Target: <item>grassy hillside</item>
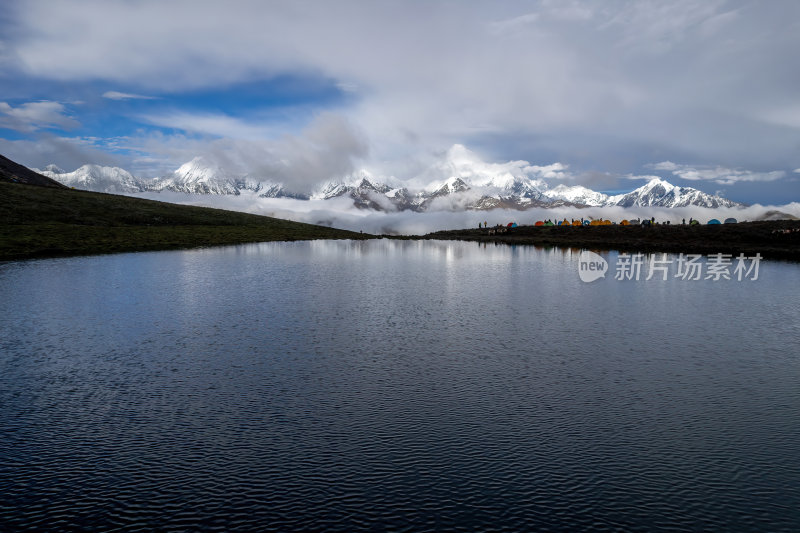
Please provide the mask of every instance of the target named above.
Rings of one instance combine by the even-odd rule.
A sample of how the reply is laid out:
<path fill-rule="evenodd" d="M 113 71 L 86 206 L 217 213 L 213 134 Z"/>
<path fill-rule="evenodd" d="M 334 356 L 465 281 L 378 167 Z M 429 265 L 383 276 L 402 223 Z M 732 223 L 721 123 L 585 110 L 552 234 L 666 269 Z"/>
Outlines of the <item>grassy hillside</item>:
<path fill-rule="evenodd" d="M 224 210 L 187 206 L 101 193 L 0 182 L 0 260 L 73 255 L 184 248 L 268 241 L 323 239 L 357 239 L 372 237 L 359 233 Z"/>
<path fill-rule="evenodd" d="M 52 179 L 40 174 L 1 155 L 0 156 L 0 182 L 15 183 L 20 183 L 66 189 L 67 187 Z"/>

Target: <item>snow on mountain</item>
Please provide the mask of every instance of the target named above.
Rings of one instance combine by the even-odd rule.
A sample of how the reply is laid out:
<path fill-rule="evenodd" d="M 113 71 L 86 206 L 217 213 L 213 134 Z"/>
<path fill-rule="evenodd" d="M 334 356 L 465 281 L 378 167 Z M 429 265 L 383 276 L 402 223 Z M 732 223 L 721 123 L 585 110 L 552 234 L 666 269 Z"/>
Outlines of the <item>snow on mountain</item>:
<path fill-rule="evenodd" d="M 251 175 L 240 176 L 229 172 L 218 165 L 208 162 L 201 157 L 197 157 L 182 165 L 171 175 L 153 180 L 150 186 L 151 190 L 160 191 L 164 190 L 194 194 L 239 195 L 246 191 L 257 194 L 258 196 L 272 198 L 286 197 L 304 199 L 308 197 L 290 192 L 282 184 L 266 179 Z"/>
<path fill-rule="evenodd" d="M 73 172 L 65 172 L 54 165 L 48 165 L 41 173 L 71 187 L 113 193 L 133 193 L 147 191 L 172 191 L 190 194 L 237 195 L 246 193 L 266 198 L 283 198 L 326 200 L 346 197 L 358 208 L 380 211 L 444 211 L 485 210 L 499 208 L 524 210 L 536 207 L 585 206 L 658 207 L 733 207 L 741 204 L 691 188 L 675 186 L 660 178 L 653 178 L 646 184 L 626 194 L 610 196 L 579 185 L 558 185 L 551 187 L 546 180 L 567 178 L 566 166 L 558 163 L 546 166 L 534 166 L 525 161 L 512 161 L 505 163 L 487 163 L 461 145 L 454 145 L 442 157 L 413 180 L 417 187 L 398 186 L 394 178 L 380 178 L 366 169 L 324 184 L 309 196 L 291 192 L 282 184 L 257 175 L 236 175 L 215 164 L 198 157 L 182 165 L 170 175 L 152 180 L 139 179 L 121 168 L 86 165 Z"/>
<path fill-rule="evenodd" d="M 137 178 L 124 169 L 117 167 L 110 167 L 88 164 L 70 172 L 66 172 L 54 165 L 49 165 L 38 172 L 67 186 L 84 190 L 109 193 L 132 193 L 144 191 L 147 186 L 145 181 Z"/>
<path fill-rule="evenodd" d="M 475 154 L 462 145 L 457 144 L 450 148 L 443 159 L 432 166 L 427 175 L 440 175 L 445 179 L 434 183 L 425 188 L 429 192 L 442 193 L 442 187 L 447 186 L 452 194 L 474 188 L 486 189 L 489 195 L 495 194 L 499 197 L 507 197 L 511 196 L 523 198 L 542 199 L 542 193 L 548 186 L 540 177 L 556 177 L 556 173 L 564 170 L 563 165 L 558 164 L 547 167 L 530 166 L 527 161 L 510 161 L 506 163 L 486 163 Z"/>
<path fill-rule="evenodd" d="M 393 188 L 388 185 L 373 182 L 374 178 L 369 172 L 363 170 L 344 181 L 332 181 L 322 186 L 318 191 L 311 195 L 311 199 L 318 199 L 327 200 L 338 197 L 347 196 L 352 199 L 355 206 L 362 209 L 387 210 L 391 211 L 401 209 L 404 204 L 408 194 L 406 190 L 401 188 Z"/>
<path fill-rule="evenodd" d="M 439 196 L 464 192 L 472 188 L 460 177 L 456 176 L 452 176 L 442 183 L 436 183 L 429 185 L 426 189 L 432 196 Z"/>
<path fill-rule="evenodd" d="M 696 189 L 688 187 L 679 187 L 659 178 L 653 178 L 646 184 L 629 193 L 609 197 L 607 205 L 614 205 L 624 207 L 649 207 L 653 206 L 664 207 L 678 207 L 695 206 L 712 208 L 741 206 L 742 204 L 723 198 L 705 193 Z"/>
<path fill-rule="evenodd" d="M 49 172 L 57 174 L 62 174 L 66 173 L 66 171 L 54 164 L 49 164 L 42 170 L 37 169 L 33 169 L 37 172 L 41 173 L 46 171 Z"/>
<path fill-rule="evenodd" d="M 197 157 L 182 165 L 169 176 L 155 180 L 152 187 L 157 191 L 165 190 L 195 194 L 229 194 L 236 195 L 240 194 L 236 181 L 236 177 L 228 174 L 225 170 L 218 166 L 207 162 L 201 157 Z"/>
<path fill-rule="evenodd" d="M 559 200 L 570 203 L 595 207 L 608 205 L 609 196 L 603 193 L 597 192 L 580 185 L 569 186 L 561 184 L 543 192 L 544 196 L 552 200 Z"/>

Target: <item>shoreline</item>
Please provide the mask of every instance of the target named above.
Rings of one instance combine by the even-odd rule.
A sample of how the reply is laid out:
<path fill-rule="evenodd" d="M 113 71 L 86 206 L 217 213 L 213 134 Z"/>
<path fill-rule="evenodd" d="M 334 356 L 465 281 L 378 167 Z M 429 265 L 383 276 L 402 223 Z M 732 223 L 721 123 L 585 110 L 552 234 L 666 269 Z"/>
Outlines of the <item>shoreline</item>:
<path fill-rule="evenodd" d="M 765 259 L 800 261 L 800 221 L 780 220 L 706 226 L 670 225 L 646 227 L 636 226 L 553 226 L 549 227 L 521 226 L 506 229 L 504 233 L 489 234 L 489 229 L 444 230 L 421 235 L 374 235 L 329 229 L 331 233 L 324 232 L 298 235 L 257 226 L 205 226 L 201 225 L 161 227 L 90 226 L 63 224 L 10 225 L 0 228 L 0 241 L 5 241 L 6 247 L 0 245 L 0 262 L 110 254 L 195 249 L 262 242 L 290 242 L 300 240 L 367 240 L 384 238 L 398 240 L 447 240 L 499 244 L 628 252 L 657 253 L 730 254 L 735 257 L 742 253 L 750 257 L 758 253 Z M 32 246 L 30 242 L 21 247 L 7 246 L 22 236 L 18 232 L 25 227 L 36 234 L 39 242 Z M 42 239 L 43 233 L 52 237 Z"/>
<path fill-rule="evenodd" d="M 232 211 L 181 205 L 109 194 L 0 182 L 0 261 L 198 248 L 259 242 L 329 239 L 366 239 L 383 238 L 409 240 L 440 239 L 516 245 L 550 246 L 619 251 L 748 255 L 800 261 L 800 220 L 782 220 L 694 226 L 680 224 L 644 226 L 622 225 L 572 226 L 519 226 L 496 232 L 496 228 L 448 230 L 419 235 L 374 235 Z"/>
<path fill-rule="evenodd" d="M 420 237 L 425 239 L 470 241 L 475 242 L 552 247 L 580 248 L 594 250 L 614 250 L 627 252 L 716 254 L 721 253 L 736 255 L 743 253 L 750 257 L 759 252 L 763 258 L 800 260 L 800 220 L 776 220 L 713 225 L 655 225 L 650 227 L 613 225 L 597 226 L 519 226 L 505 229 L 504 233 L 489 234 L 494 228 L 447 230 L 430 233 Z"/>

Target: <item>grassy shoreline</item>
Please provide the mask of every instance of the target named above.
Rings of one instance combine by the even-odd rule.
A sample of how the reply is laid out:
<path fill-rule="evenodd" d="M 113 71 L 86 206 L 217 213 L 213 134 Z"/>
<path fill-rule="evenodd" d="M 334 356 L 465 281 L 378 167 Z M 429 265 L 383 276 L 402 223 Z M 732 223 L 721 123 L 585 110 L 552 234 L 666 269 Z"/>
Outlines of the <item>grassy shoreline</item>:
<path fill-rule="evenodd" d="M 226 210 L 180 205 L 110 194 L 0 182 L 0 261 L 53 257 L 194 248 L 259 242 L 325 239 L 370 239 L 378 236 Z M 488 229 L 467 229 L 436 232 L 421 236 L 398 236 L 397 239 L 436 239 L 609 250 L 648 252 L 759 254 L 766 258 L 800 260 L 800 221 L 782 220 L 707 226 L 659 225 L 651 227 L 629 226 L 544 227 L 520 226 L 491 236 Z"/>
<path fill-rule="evenodd" d="M 0 182 L 0 260 L 9 260 L 192 248 L 257 242 L 326 239 L 367 239 L 375 236 L 350 231 L 225 210 L 180 205 L 110 194 Z"/>
<path fill-rule="evenodd" d="M 425 235 L 425 239 L 451 240 L 580 248 L 598 250 L 615 250 L 631 252 L 662 252 L 707 254 L 726 253 L 737 255 L 741 253 L 751 256 L 758 253 L 767 258 L 800 260 L 800 221 L 793 220 L 746 222 L 731 224 L 690 226 L 686 225 L 658 225 L 650 227 L 613 225 L 605 226 L 538 226 L 522 226 L 507 229 L 505 233 L 490 235 L 488 229 L 468 229 L 435 232 Z"/>

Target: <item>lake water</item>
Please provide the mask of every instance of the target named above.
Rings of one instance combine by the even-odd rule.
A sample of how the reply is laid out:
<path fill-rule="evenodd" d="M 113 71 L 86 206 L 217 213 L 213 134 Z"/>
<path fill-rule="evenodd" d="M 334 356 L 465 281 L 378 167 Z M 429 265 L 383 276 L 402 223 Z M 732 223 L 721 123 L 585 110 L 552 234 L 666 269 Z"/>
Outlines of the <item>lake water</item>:
<path fill-rule="evenodd" d="M 578 251 L 470 243 L 386 241 L 261 244 L 188 251 L 128 254 L 0 264 L 0 530 L 99 530 L 398 530 L 799 531 L 800 517 L 800 264 L 761 261 L 757 279 L 707 280 L 613 279 L 617 253 L 601 253 L 612 269 L 606 277 L 587 284 L 578 278 Z"/>

